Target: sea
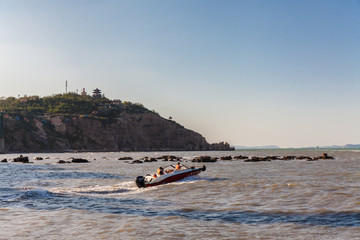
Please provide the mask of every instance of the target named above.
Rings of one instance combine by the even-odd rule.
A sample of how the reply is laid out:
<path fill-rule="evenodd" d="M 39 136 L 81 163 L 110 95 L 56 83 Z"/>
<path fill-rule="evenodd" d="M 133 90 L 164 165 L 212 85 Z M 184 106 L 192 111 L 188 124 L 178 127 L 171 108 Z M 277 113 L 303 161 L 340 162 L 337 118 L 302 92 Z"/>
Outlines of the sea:
<path fill-rule="evenodd" d="M 7 159 L 8 163 L 0 163 L 0 239 L 87 239 L 235 239 L 360 239 L 360 150 L 332 149 L 278 149 L 274 150 L 242 150 L 227 152 L 90 152 L 74 153 L 21 153 L 29 158 L 32 163 L 15 163 L 11 161 L 21 154 L 0 154 L 0 160 Z M 130 164 L 131 160 L 117 160 L 123 157 L 131 157 L 135 160 L 148 158 L 156 158 L 164 155 L 173 155 L 182 158 L 182 163 L 188 166 L 206 165 L 206 170 L 198 175 L 177 182 L 159 186 L 139 189 L 134 181 L 137 176 L 155 172 L 159 166 L 165 167 L 175 163 L 166 161 L 150 162 L 139 164 Z M 319 156 L 325 152 L 336 159 L 312 161 L 301 160 L 257 162 L 246 162 L 242 160 L 218 161 L 214 163 L 191 163 L 192 158 L 206 155 L 214 157 L 243 155 L 244 156 Z M 76 163 L 58 164 L 59 160 L 70 161 L 72 157 L 87 159 L 89 163 Z M 33 160 L 41 156 L 44 160 Z"/>

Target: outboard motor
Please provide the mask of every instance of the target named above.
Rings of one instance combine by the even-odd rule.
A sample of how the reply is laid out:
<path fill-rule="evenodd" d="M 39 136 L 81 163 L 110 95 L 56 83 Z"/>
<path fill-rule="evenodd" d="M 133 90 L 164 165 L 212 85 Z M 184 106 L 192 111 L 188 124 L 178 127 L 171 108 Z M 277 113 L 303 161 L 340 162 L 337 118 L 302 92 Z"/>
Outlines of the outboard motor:
<path fill-rule="evenodd" d="M 201 171 L 205 171 L 206 170 L 206 166 L 204 164 L 203 167 L 201 170 Z"/>
<path fill-rule="evenodd" d="M 138 176 L 135 181 L 137 186 L 139 187 L 137 188 L 141 188 L 144 187 L 145 189 L 145 183 L 144 182 L 145 180 L 143 176 Z"/>

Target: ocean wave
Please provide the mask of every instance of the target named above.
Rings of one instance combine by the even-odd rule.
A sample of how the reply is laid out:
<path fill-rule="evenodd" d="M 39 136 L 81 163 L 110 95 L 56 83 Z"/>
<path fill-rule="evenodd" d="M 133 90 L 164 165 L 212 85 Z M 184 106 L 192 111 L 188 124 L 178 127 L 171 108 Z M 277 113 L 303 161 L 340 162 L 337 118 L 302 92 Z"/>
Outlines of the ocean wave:
<path fill-rule="evenodd" d="M 53 193 L 44 189 L 34 189 L 26 191 L 22 197 L 23 198 L 49 198 L 54 196 Z"/>

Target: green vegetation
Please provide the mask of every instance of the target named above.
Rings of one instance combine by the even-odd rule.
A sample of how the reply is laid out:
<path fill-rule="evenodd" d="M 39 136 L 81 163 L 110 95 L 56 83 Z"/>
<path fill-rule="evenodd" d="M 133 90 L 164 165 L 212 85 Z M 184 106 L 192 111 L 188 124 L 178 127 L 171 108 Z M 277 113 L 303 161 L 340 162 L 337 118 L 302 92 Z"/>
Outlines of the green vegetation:
<path fill-rule="evenodd" d="M 38 96 L 27 96 L 19 98 L 11 97 L 0 99 L 0 109 L 4 109 L 7 115 L 21 119 L 30 119 L 37 116 L 54 115 L 76 116 L 89 117 L 93 117 L 107 119 L 118 117 L 123 113 L 141 113 L 150 112 L 142 104 L 127 102 L 115 102 L 104 97 L 98 98 L 94 98 L 88 95 L 83 96 L 75 93 L 69 93 L 65 94 L 59 94 L 41 98 Z"/>

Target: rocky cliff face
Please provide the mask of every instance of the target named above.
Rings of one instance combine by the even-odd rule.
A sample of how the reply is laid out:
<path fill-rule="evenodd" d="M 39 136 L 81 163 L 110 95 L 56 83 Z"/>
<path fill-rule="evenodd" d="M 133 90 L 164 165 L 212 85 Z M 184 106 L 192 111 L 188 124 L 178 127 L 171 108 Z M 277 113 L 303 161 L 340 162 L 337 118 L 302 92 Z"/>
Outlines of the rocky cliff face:
<path fill-rule="evenodd" d="M 233 150 L 227 143 L 209 144 L 203 136 L 178 124 L 173 121 L 167 120 L 152 112 L 134 114 L 126 113 L 115 119 L 81 118 L 67 118 L 63 116 L 49 116 L 41 119 L 24 122 L 18 121 L 14 119 L 5 121 L 5 139 L 6 151 L 13 152 L 73 151 L 167 151 L 224 150 Z"/>

